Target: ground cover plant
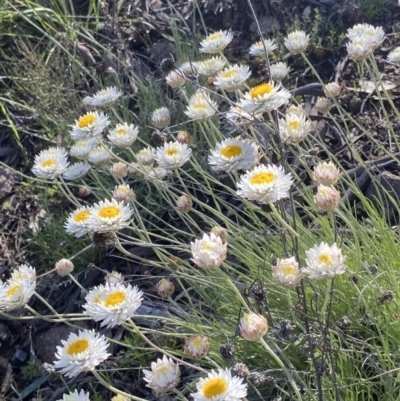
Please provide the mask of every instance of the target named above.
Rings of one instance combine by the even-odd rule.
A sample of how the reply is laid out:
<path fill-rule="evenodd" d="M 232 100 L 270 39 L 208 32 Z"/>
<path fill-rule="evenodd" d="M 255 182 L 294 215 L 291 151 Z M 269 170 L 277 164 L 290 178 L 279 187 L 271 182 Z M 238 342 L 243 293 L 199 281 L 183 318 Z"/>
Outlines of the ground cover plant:
<path fill-rule="evenodd" d="M 47 196 L 58 196 L 52 218 L 43 223 L 47 237 L 33 244 L 39 251 L 46 244 L 47 261 L 54 260 L 54 268 L 43 268 L 31 261 L 19 264 L 0 284 L 0 313 L 6 323 L 33 323 L 34 330 L 48 332 L 40 346 L 51 355 L 25 364 L 22 370 L 31 383 L 22 390 L 6 372 L 2 391 L 9 399 L 84 400 L 150 400 L 157 399 L 200 400 L 357 400 L 372 399 L 399 400 L 398 338 L 398 204 L 395 175 L 400 145 L 397 134 L 398 100 L 387 79 L 400 68 L 400 52 L 386 28 L 359 22 L 346 31 L 345 51 L 354 87 L 341 83 L 342 68 L 331 81 L 317 70 L 314 59 L 317 46 L 312 33 L 297 27 L 278 37 L 264 34 L 259 23 L 256 38 L 239 59 L 230 61 L 233 32 L 222 29 L 211 30 L 201 21 L 203 32 L 194 31 L 189 42 L 182 39 L 178 23 L 180 13 L 171 6 L 170 32 L 176 43 L 176 58 L 167 55 L 160 63 L 157 79 L 133 69 L 120 80 L 117 58 L 110 58 L 102 78 L 89 90 L 80 87 L 64 117 L 60 116 L 60 139 L 52 136 L 54 121 L 44 118 L 43 149 L 36 153 L 28 179 Z M 73 76 L 81 71 L 94 79 L 96 74 L 80 59 L 68 69 Z M 309 72 L 300 86 L 290 77 L 299 64 Z M 66 17 L 61 26 L 70 27 L 72 10 L 54 13 Z M 40 19 L 40 9 L 32 7 L 44 33 L 47 19 Z M 61 42 L 55 33 L 48 33 L 56 43 L 53 51 L 59 51 Z M 355 109 L 352 93 L 365 93 Z M 53 249 L 48 247 L 48 236 L 58 236 Z M 34 112 L 25 98 L 17 106 Z M 58 115 L 65 106 L 65 98 L 53 109 Z M 16 16 L 27 23 L 22 10 L 13 8 Z M 247 10 L 258 24 L 256 13 L 249 2 Z M 3 112 L 11 107 L 10 99 L 3 98 Z M 18 126 L 10 124 L 17 143 L 19 138 Z M 153 2 L 148 13 L 156 12 L 160 5 Z M 90 50 L 81 44 L 80 49 L 90 59 Z M 35 60 L 47 77 L 46 64 Z M 79 35 L 91 36 L 83 24 Z"/>

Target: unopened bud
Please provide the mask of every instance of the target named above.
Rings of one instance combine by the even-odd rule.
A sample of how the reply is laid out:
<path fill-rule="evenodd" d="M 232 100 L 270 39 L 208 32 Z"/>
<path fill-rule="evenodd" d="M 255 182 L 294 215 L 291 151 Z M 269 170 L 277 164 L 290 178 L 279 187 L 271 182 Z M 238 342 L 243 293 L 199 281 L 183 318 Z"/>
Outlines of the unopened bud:
<path fill-rule="evenodd" d="M 72 262 L 68 259 L 61 259 L 56 263 L 55 268 L 56 272 L 62 277 L 66 276 L 71 273 L 74 269 L 74 266 Z"/>
<path fill-rule="evenodd" d="M 123 202 L 128 203 L 132 200 L 136 200 L 136 195 L 132 189 L 130 189 L 129 185 L 120 185 L 115 187 L 112 193 L 112 197 L 116 200 L 120 202 Z"/>
<path fill-rule="evenodd" d="M 207 336 L 201 335 L 193 335 L 185 339 L 185 344 L 184 349 L 185 353 L 192 359 L 198 360 L 199 359 L 204 358 L 207 354 L 209 350 L 210 346 L 209 341 Z"/>
<path fill-rule="evenodd" d="M 159 129 L 163 129 L 169 126 L 171 121 L 171 118 L 170 111 L 167 107 L 163 107 L 158 109 L 157 109 L 153 112 L 152 117 L 152 123 L 155 127 Z"/>
<path fill-rule="evenodd" d="M 184 213 L 186 213 L 190 211 L 192 207 L 193 203 L 190 197 L 186 195 L 181 195 L 176 201 L 176 208 L 179 212 Z"/>
<path fill-rule="evenodd" d="M 315 106 L 318 112 L 322 114 L 323 114 L 327 113 L 330 109 L 331 108 L 331 104 L 330 100 L 324 97 L 320 97 L 317 101 Z"/>
<path fill-rule="evenodd" d="M 334 186 L 329 186 L 319 185 L 317 193 L 314 197 L 314 201 L 318 207 L 320 209 L 324 211 L 330 211 L 336 208 L 341 198 L 340 193 Z"/>
<path fill-rule="evenodd" d="M 268 323 L 265 317 L 261 315 L 252 312 L 250 313 L 245 313 L 243 317 L 241 318 L 239 326 L 240 333 L 243 338 L 249 341 L 257 341 L 264 336 L 268 329 Z"/>
<path fill-rule="evenodd" d="M 111 176 L 118 179 L 122 178 L 126 176 L 128 171 L 128 167 L 125 163 L 119 162 L 118 163 L 114 163 L 110 168 L 110 172 Z"/>
<path fill-rule="evenodd" d="M 174 284 L 170 280 L 163 278 L 157 282 L 156 287 L 159 296 L 163 298 L 167 298 L 171 296 L 174 292 L 175 288 Z"/>
<path fill-rule="evenodd" d="M 79 196 L 82 197 L 86 197 L 90 195 L 91 194 L 91 190 L 86 186 L 80 186 L 79 189 Z"/>
<path fill-rule="evenodd" d="M 326 85 L 324 89 L 325 96 L 327 97 L 331 96 L 332 97 L 336 97 L 340 94 L 341 90 L 341 86 L 334 82 L 331 82 Z"/>
<path fill-rule="evenodd" d="M 314 168 L 314 172 L 313 176 L 316 181 L 320 184 L 328 186 L 336 184 L 339 179 L 341 174 L 338 168 L 330 161 L 328 163 L 326 162 L 320 163 Z"/>
<path fill-rule="evenodd" d="M 110 285 L 120 284 L 124 282 L 124 278 L 121 273 L 115 272 L 117 271 L 108 272 L 105 278 L 106 283 L 107 283 Z"/>
<path fill-rule="evenodd" d="M 189 146 L 192 144 L 193 140 L 193 139 L 190 133 L 186 131 L 179 131 L 176 136 L 176 139 L 179 143 L 188 145 Z"/>
<path fill-rule="evenodd" d="M 228 234 L 227 230 L 223 227 L 219 226 L 215 226 L 211 229 L 211 233 L 212 233 L 220 237 L 222 241 L 222 242 L 226 242 Z"/>

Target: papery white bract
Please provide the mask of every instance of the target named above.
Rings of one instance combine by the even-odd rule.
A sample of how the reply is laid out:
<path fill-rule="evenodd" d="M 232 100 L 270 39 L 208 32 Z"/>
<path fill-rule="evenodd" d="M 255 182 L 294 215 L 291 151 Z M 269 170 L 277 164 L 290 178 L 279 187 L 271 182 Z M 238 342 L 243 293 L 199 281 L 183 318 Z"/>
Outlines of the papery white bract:
<path fill-rule="evenodd" d="M 271 80 L 279 82 L 283 80 L 288 74 L 290 70 L 290 69 L 285 62 L 277 62 L 279 63 L 272 64 L 270 67 L 270 76 Z"/>
<path fill-rule="evenodd" d="M 263 203 L 275 202 L 281 199 L 288 198 L 291 185 L 293 183 L 293 179 L 290 173 L 286 174 L 284 170 L 281 166 L 269 165 L 259 165 L 240 177 L 240 180 L 237 185 L 238 189 L 237 194 L 245 198 Z"/>
<path fill-rule="evenodd" d="M 191 395 L 195 401 L 241 401 L 247 394 L 247 384 L 243 383 L 243 379 L 232 375 L 231 370 L 227 369 L 218 369 L 218 371 L 211 370 L 206 378 L 202 378 L 196 383 L 197 393 L 191 393 Z"/>
<path fill-rule="evenodd" d="M 67 170 L 63 173 L 63 178 L 66 180 L 74 181 L 78 181 L 85 177 L 89 171 L 91 167 L 88 163 L 84 162 L 78 162 L 69 166 Z"/>
<path fill-rule="evenodd" d="M 218 53 L 223 51 L 227 45 L 231 42 L 233 38 L 233 34 L 227 31 L 219 31 L 209 35 L 204 39 L 200 43 L 201 47 L 200 48 L 200 53 Z"/>
<path fill-rule="evenodd" d="M 345 258 L 342 254 L 341 249 L 337 247 L 336 242 L 331 246 L 323 242 L 319 245 L 316 245 L 307 251 L 306 252 L 306 261 L 307 267 L 302 271 L 312 279 L 331 279 L 339 275 L 344 273 L 346 268 L 344 262 Z"/>
<path fill-rule="evenodd" d="M 226 64 L 226 60 L 219 56 L 212 56 L 214 57 L 197 62 L 196 67 L 198 73 L 202 75 L 209 76 L 213 76 L 223 69 Z"/>
<path fill-rule="evenodd" d="M 209 350 L 210 346 L 209 340 L 207 336 L 201 335 L 193 335 L 185 339 L 184 351 L 190 358 L 195 360 L 200 359 L 206 356 Z"/>
<path fill-rule="evenodd" d="M 213 82 L 215 86 L 223 90 L 230 92 L 242 88 L 245 82 L 251 75 L 249 67 L 236 64 L 225 69 L 219 72 L 216 76 Z"/>
<path fill-rule="evenodd" d="M 186 144 L 182 144 L 176 141 L 177 142 L 170 142 L 163 144 L 165 145 L 156 149 L 155 159 L 160 167 L 167 169 L 174 170 L 179 168 L 183 166 L 190 158 L 192 151 Z"/>
<path fill-rule="evenodd" d="M 272 268 L 272 276 L 276 283 L 286 288 L 293 288 L 297 286 L 303 278 L 304 274 L 295 258 L 291 257 L 292 258 L 281 259 L 277 259 L 276 264 Z"/>
<path fill-rule="evenodd" d="M 251 122 L 256 120 L 257 119 L 262 119 L 262 115 L 253 115 L 244 111 L 244 110 L 239 107 L 235 106 L 234 106 L 230 108 L 230 110 L 226 112 L 225 117 L 227 121 L 235 125 L 237 125 L 241 127 L 245 127 L 249 125 Z"/>
<path fill-rule="evenodd" d="M 113 145 L 119 148 L 128 148 L 136 141 L 139 129 L 132 124 L 126 123 L 121 124 L 117 124 L 115 128 L 111 130 L 107 138 Z"/>
<path fill-rule="evenodd" d="M 82 389 L 79 393 L 78 390 L 75 390 L 72 394 L 72 392 L 67 395 L 65 394 L 63 395 L 63 399 L 59 399 L 58 401 L 90 401 L 90 395 L 89 393 L 85 393 Z"/>
<path fill-rule="evenodd" d="M 143 369 L 144 376 L 144 380 L 147 382 L 146 386 L 151 388 L 158 394 L 162 394 L 170 391 L 174 389 L 180 380 L 180 370 L 178 365 L 170 358 L 164 355 L 162 359 L 157 359 L 157 361 L 151 363 L 151 370 Z"/>
<path fill-rule="evenodd" d="M 385 38 L 385 33 L 381 27 L 375 27 L 369 24 L 363 23 L 354 25 L 352 28 L 349 28 L 346 35 L 351 41 L 355 41 L 361 39 L 366 41 L 370 43 L 371 49 L 373 50 L 377 48 L 381 45 Z"/>
<path fill-rule="evenodd" d="M 397 47 L 389 53 L 387 57 L 387 59 L 388 61 L 393 63 L 400 64 L 400 47 Z"/>
<path fill-rule="evenodd" d="M 154 127 L 158 128 L 159 129 L 163 129 L 170 125 L 171 120 L 171 116 L 170 111 L 167 107 L 162 107 L 153 111 L 151 120 Z"/>
<path fill-rule="evenodd" d="M 320 210 L 325 211 L 331 211 L 337 207 L 341 198 L 340 193 L 334 186 L 329 186 L 319 185 L 317 191 L 316 195 L 314 195 L 314 201 Z"/>
<path fill-rule="evenodd" d="M 275 42 L 274 39 L 265 39 L 267 40 L 257 42 L 252 45 L 251 46 L 249 50 L 249 54 L 253 56 L 265 56 L 265 54 L 271 54 L 272 52 L 278 48 L 278 46 Z"/>
<path fill-rule="evenodd" d="M 74 157 L 80 160 L 85 160 L 88 158 L 90 151 L 94 149 L 98 144 L 99 143 L 97 139 L 95 138 L 82 138 L 84 139 L 77 140 L 74 145 L 72 145 L 69 152 L 70 156 Z"/>
<path fill-rule="evenodd" d="M 84 138 L 92 137 L 100 135 L 103 131 L 110 123 L 108 117 L 102 112 L 93 111 L 95 112 L 89 112 L 79 118 L 72 127 L 72 131 L 70 133 L 72 140 L 78 140 Z"/>
<path fill-rule="evenodd" d="M 156 150 L 155 149 L 151 147 L 147 147 L 140 150 L 136 155 L 137 160 L 141 165 L 145 166 L 149 166 L 153 165 L 156 152 Z"/>
<path fill-rule="evenodd" d="M 61 339 L 62 346 L 57 346 L 56 356 L 57 360 L 53 363 L 56 369 L 60 369 L 61 373 L 71 378 L 76 376 L 82 372 L 94 370 L 96 366 L 105 360 L 111 355 L 107 352 L 109 345 L 108 341 L 104 336 L 89 330 L 83 330 L 78 332 L 80 334 L 71 333 L 66 341 Z"/>
<path fill-rule="evenodd" d="M 91 208 L 87 206 L 84 206 L 79 208 L 70 214 L 64 226 L 67 233 L 73 235 L 78 238 L 92 231 L 90 225 L 88 224 L 90 215 L 92 214 Z"/>
<path fill-rule="evenodd" d="M 285 38 L 284 43 L 289 52 L 293 54 L 296 54 L 304 52 L 307 47 L 309 43 L 310 37 L 303 31 L 295 31 L 291 33 Z"/>
<path fill-rule="evenodd" d="M 302 142 L 306 137 L 310 131 L 312 127 L 311 122 L 302 115 L 291 113 L 290 114 L 286 114 L 285 119 L 279 119 L 279 132 L 281 139 L 285 142 L 289 144 L 296 144 Z"/>
<path fill-rule="evenodd" d="M 110 106 L 115 103 L 122 94 L 115 86 L 111 87 L 108 87 L 104 89 L 102 89 L 97 92 L 92 96 L 91 103 L 90 105 L 96 107 L 106 107 Z"/>
<path fill-rule="evenodd" d="M 214 269 L 219 267 L 223 262 L 226 258 L 227 254 L 227 243 L 224 244 L 221 238 L 212 233 L 208 234 L 204 234 L 201 240 L 197 239 L 193 242 L 191 242 L 192 259 L 195 264 L 201 268 L 206 269 Z"/>
<path fill-rule="evenodd" d="M 189 103 L 185 112 L 188 117 L 194 120 L 204 121 L 210 118 L 216 113 L 218 106 L 216 102 L 212 101 L 210 97 L 206 93 L 202 92 L 197 92 L 190 98 Z"/>
<path fill-rule="evenodd" d="M 239 328 L 240 333 L 242 337 L 248 341 L 257 341 L 263 337 L 266 333 L 268 329 L 268 323 L 265 317 L 259 314 L 251 312 L 244 314 L 240 321 Z"/>
<path fill-rule="evenodd" d="M 334 165 L 331 161 L 327 162 L 318 163 L 314 168 L 313 178 L 319 183 L 327 186 L 336 184 L 340 178 L 341 175 L 340 171 L 336 165 Z"/>
<path fill-rule="evenodd" d="M 32 169 L 33 174 L 40 178 L 45 179 L 54 179 L 58 177 L 64 173 L 67 169 L 69 165 L 67 151 L 63 148 L 56 147 L 52 147 L 47 149 L 43 150 L 37 155 L 35 156 L 34 165 Z"/>
<path fill-rule="evenodd" d="M 140 306 L 142 302 L 143 294 L 136 286 L 126 285 L 121 283 L 115 284 L 110 284 L 106 283 L 105 285 L 100 285 L 89 291 L 85 298 L 86 304 L 83 305 L 86 314 L 90 316 L 96 321 L 101 322 L 101 326 L 106 326 L 111 328 L 121 324 L 134 315 L 136 311 Z"/>
<path fill-rule="evenodd" d="M 103 144 L 100 144 L 92 150 L 90 152 L 88 156 L 88 160 L 92 163 L 97 165 L 101 165 L 106 163 L 111 160 L 112 156 L 111 149 L 107 147 Z"/>
<path fill-rule="evenodd" d="M 172 88 L 176 88 L 180 87 L 184 85 L 186 80 L 184 73 L 178 69 L 171 71 L 165 78 L 168 85 Z"/>

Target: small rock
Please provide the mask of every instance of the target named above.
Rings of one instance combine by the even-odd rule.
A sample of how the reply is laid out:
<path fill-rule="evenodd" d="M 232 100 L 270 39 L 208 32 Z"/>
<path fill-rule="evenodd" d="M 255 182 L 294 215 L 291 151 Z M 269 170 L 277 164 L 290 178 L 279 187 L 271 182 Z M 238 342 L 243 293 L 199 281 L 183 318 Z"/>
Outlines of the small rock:
<path fill-rule="evenodd" d="M 2 166 L 0 166 L 0 199 L 8 195 L 13 191 L 14 185 L 16 183 L 21 181 L 21 177 L 16 173 L 12 171 L 12 170 Z"/>

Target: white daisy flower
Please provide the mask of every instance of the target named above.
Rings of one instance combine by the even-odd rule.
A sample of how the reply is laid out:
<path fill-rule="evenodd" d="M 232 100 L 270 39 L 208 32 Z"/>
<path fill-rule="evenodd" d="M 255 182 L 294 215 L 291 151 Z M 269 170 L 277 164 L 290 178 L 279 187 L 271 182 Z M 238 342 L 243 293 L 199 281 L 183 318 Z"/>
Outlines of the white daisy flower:
<path fill-rule="evenodd" d="M 304 274 L 295 258 L 291 257 L 292 258 L 281 259 L 277 259 L 276 264 L 272 268 L 272 276 L 276 283 L 286 288 L 293 288 L 297 286 L 303 278 Z"/>
<path fill-rule="evenodd" d="M 64 226 L 67 233 L 73 235 L 78 238 L 92 231 L 90 225 L 88 224 L 90 215 L 92 214 L 91 208 L 87 206 L 84 206 L 79 208 L 70 214 Z"/>
<path fill-rule="evenodd" d="M 136 196 L 134 192 L 130 187 L 129 185 L 119 185 L 114 188 L 114 189 L 112 193 L 112 197 L 119 202 L 123 202 L 127 203 L 131 201 L 132 200 L 136 199 Z"/>
<path fill-rule="evenodd" d="M 197 239 L 193 242 L 191 242 L 192 260 L 195 264 L 201 268 L 206 269 L 215 269 L 219 267 L 223 262 L 226 258 L 227 254 L 227 244 L 222 242 L 222 238 L 212 233 L 208 234 L 204 234 L 201 240 Z"/>
<path fill-rule="evenodd" d="M 122 94 L 123 93 L 119 90 L 114 86 L 110 87 L 100 90 L 93 95 L 91 100 L 91 104 L 89 105 L 96 107 L 107 107 L 115 103 Z"/>
<path fill-rule="evenodd" d="M 376 49 L 381 45 L 385 38 L 385 33 L 381 27 L 375 27 L 369 24 L 361 23 L 363 24 L 357 24 L 352 27 L 348 29 L 346 36 L 352 41 L 362 39 L 370 43 L 371 49 L 372 50 Z"/>
<path fill-rule="evenodd" d="M 85 160 L 88 158 L 90 151 L 94 149 L 98 144 L 98 140 L 95 138 L 85 138 L 79 140 L 75 142 L 75 144 L 71 147 L 69 152 L 70 156 L 74 157 L 80 160 Z"/>
<path fill-rule="evenodd" d="M 261 113 L 278 109 L 278 108 L 284 104 L 287 104 L 291 96 L 290 92 L 285 89 L 280 89 L 279 85 L 275 86 L 275 85 L 272 81 L 269 83 L 264 83 L 253 87 L 250 91 L 245 93 L 244 98 L 240 102 L 238 106 L 242 108 L 245 112 L 252 113 Z"/>
<path fill-rule="evenodd" d="M 238 189 L 237 194 L 245 198 L 263 203 L 276 202 L 281 199 L 288 198 L 291 185 L 293 181 L 292 175 L 290 173 L 286 174 L 282 166 L 268 165 L 260 165 L 240 177 L 240 181 L 237 185 Z"/>
<path fill-rule="evenodd" d="M 310 37 L 303 31 L 295 31 L 291 33 L 284 39 L 284 43 L 289 52 L 293 54 L 296 54 L 304 52 L 307 47 L 309 43 Z"/>
<path fill-rule="evenodd" d="M 341 89 L 340 85 L 335 82 L 332 82 L 325 85 L 324 90 L 325 96 L 327 97 L 331 96 L 332 97 L 336 97 L 340 95 Z"/>
<path fill-rule="evenodd" d="M 89 171 L 91 167 L 88 163 L 84 162 L 78 162 L 69 166 L 67 170 L 63 173 L 63 178 L 66 180 L 74 181 L 78 181 L 85 177 Z"/>
<path fill-rule="evenodd" d="M 320 184 L 328 186 L 336 184 L 340 178 L 341 173 L 337 166 L 330 161 L 326 162 L 319 163 L 314 167 L 313 178 Z"/>
<path fill-rule="evenodd" d="M 233 39 L 233 34 L 227 31 L 219 31 L 209 35 L 204 39 L 200 43 L 201 47 L 200 48 L 200 53 L 219 53 L 223 51 L 226 47 Z"/>
<path fill-rule="evenodd" d="M 319 245 L 314 245 L 314 247 L 306 251 L 306 261 L 307 267 L 303 271 L 312 279 L 331 279 L 338 275 L 343 274 L 346 268 L 344 262 L 345 258 L 342 254 L 341 249 L 337 247 L 336 242 L 331 246 L 323 242 Z"/>
<path fill-rule="evenodd" d="M 89 371 L 95 370 L 95 367 L 112 355 L 107 352 L 109 345 L 108 341 L 104 336 L 89 330 L 83 330 L 78 332 L 80 334 L 71 333 L 66 341 L 61 339 L 62 346 L 57 346 L 57 351 L 55 355 L 58 360 L 54 362 L 55 369 L 60 369 L 61 373 L 70 378 L 77 376 L 79 373 Z"/>
<path fill-rule="evenodd" d="M 189 61 L 182 63 L 178 68 L 178 70 L 185 74 L 186 76 L 190 76 L 191 75 L 196 74 L 197 70 L 197 66 L 198 62 L 190 62 Z"/>
<path fill-rule="evenodd" d="M 265 56 L 266 52 L 269 55 L 275 50 L 279 47 L 278 46 L 275 42 L 274 39 L 265 39 L 267 40 L 257 42 L 252 45 L 249 50 L 249 54 L 253 56 Z"/>
<path fill-rule="evenodd" d="M 240 320 L 239 329 L 241 336 L 248 341 L 257 341 L 263 337 L 266 333 L 268 329 L 268 323 L 265 317 L 259 314 L 251 312 L 249 313 L 245 313 Z"/>
<path fill-rule="evenodd" d="M 191 395 L 195 401 L 241 401 L 247 394 L 247 384 L 243 383 L 243 379 L 236 376 L 232 376 L 231 370 L 227 369 L 218 369 L 217 371 L 212 370 L 206 378 L 201 378 L 196 385 L 197 389 L 197 393 L 191 393 Z"/>
<path fill-rule="evenodd" d="M 166 107 L 162 107 L 153 111 L 152 116 L 152 123 L 155 127 L 159 129 L 163 129 L 169 126 L 171 121 L 171 117 L 170 110 Z"/>
<path fill-rule="evenodd" d="M 108 117 L 102 112 L 93 111 L 95 112 L 89 112 L 79 118 L 72 127 L 72 131 L 70 133 L 72 140 L 78 140 L 84 138 L 92 137 L 100 135 L 103 131 L 110 123 Z"/>
<path fill-rule="evenodd" d="M 155 149 L 151 147 L 147 147 L 147 148 L 142 149 L 136 154 L 137 162 L 144 166 L 149 166 L 153 165 L 155 158 L 156 151 Z"/>
<path fill-rule="evenodd" d="M 400 47 L 396 47 L 395 49 L 388 54 L 387 59 L 388 61 L 393 63 L 400 64 Z"/>
<path fill-rule="evenodd" d="M 241 127 L 245 127 L 249 125 L 251 122 L 256 120 L 257 119 L 262 119 L 262 115 L 253 115 L 244 111 L 240 107 L 236 106 L 232 106 L 228 112 L 226 112 L 225 117 L 227 121 L 233 124 Z"/>
<path fill-rule="evenodd" d="M 196 67 L 199 74 L 207 76 L 215 76 L 218 72 L 222 70 L 226 64 L 226 60 L 220 56 L 214 56 L 210 58 L 202 61 L 197 62 Z"/>
<path fill-rule="evenodd" d="M 198 92 L 190 98 L 189 104 L 186 111 L 184 112 L 189 118 L 193 120 L 204 121 L 212 117 L 216 113 L 218 106 L 216 102 L 212 101 L 210 97 L 206 94 L 202 92 Z"/>
<path fill-rule="evenodd" d="M 253 141 L 239 140 L 233 138 L 229 138 L 217 144 L 215 149 L 211 150 L 211 154 L 208 159 L 208 161 L 214 171 L 225 171 L 229 172 L 239 170 L 247 170 L 253 166 L 259 159 L 259 153 L 257 145 Z"/>
<path fill-rule="evenodd" d="M 192 359 L 198 360 L 204 358 L 207 354 L 209 350 L 210 346 L 209 340 L 207 336 L 201 335 L 193 335 L 185 339 L 184 352 Z"/>
<path fill-rule="evenodd" d="M 190 158 L 192 151 L 186 144 L 182 144 L 178 142 L 171 142 L 165 143 L 162 147 L 158 147 L 155 155 L 155 159 L 160 167 L 167 169 L 174 170 L 179 168 L 183 166 Z"/>
<path fill-rule="evenodd" d="M 154 182 L 152 183 L 159 184 L 161 179 L 162 180 L 163 180 L 171 174 L 171 170 L 169 170 L 161 167 L 143 166 L 145 167 L 144 174 L 144 178 L 149 181 Z"/>
<path fill-rule="evenodd" d="M 347 42 L 346 47 L 347 51 L 350 58 L 355 61 L 359 61 L 365 59 L 373 50 L 373 45 L 371 40 L 367 37 L 357 37 L 348 43 Z"/>
<path fill-rule="evenodd" d="M 285 62 L 277 62 L 279 63 L 272 64 L 270 67 L 271 80 L 279 82 L 283 80 L 289 73 L 290 69 Z"/>
<path fill-rule="evenodd" d="M 6 311 L 10 311 L 24 307 L 29 301 L 35 291 L 36 285 L 36 270 L 29 265 L 23 264 L 17 269 L 13 271 L 10 278 L 5 283 L 0 280 L 0 310 Z"/>
<path fill-rule="evenodd" d="M 285 119 L 279 119 L 279 133 L 282 140 L 289 144 L 296 144 L 302 142 L 306 137 L 310 131 L 312 127 L 311 122 L 302 115 L 292 113 L 290 114 L 286 114 Z"/>
<path fill-rule="evenodd" d="M 340 201 L 341 197 L 340 192 L 333 186 L 318 185 L 317 193 L 314 196 L 314 201 L 318 208 L 323 211 L 330 211 L 335 209 L 338 205 Z"/>
<path fill-rule="evenodd" d="M 151 363 L 151 370 L 143 369 L 144 379 L 147 383 L 146 386 L 151 388 L 158 394 L 166 393 L 174 389 L 180 380 L 180 370 L 178 365 L 172 359 L 167 357 L 163 354 L 163 358 Z"/>
<path fill-rule="evenodd" d="M 138 128 L 131 124 L 126 123 L 116 125 L 115 129 L 110 130 L 109 134 L 107 138 L 113 145 L 119 148 L 128 148 L 136 141 L 138 134 Z"/>
<path fill-rule="evenodd" d="M 33 174 L 40 178 L 45 179 L 54 179 L 59 176 L 63 174 L 67 169 L 69 165 L 67 151 L 63 148 L 56 147 L 52 147 L 41 151 L 39 154 L 35 156 L 34 163 L 32 170 Z"/>
<path fill-rule="evenodd" d="M 172 88 L 177 88 L 182 86 L 185 84 L 186 80 L 184 73 L 178 69 L 175 69 L 170 72 L 165 78 L 168 85 Z"/>
<path fill-rule="evenodd" d="M 101 326 L 106 326 L 110 328 L 120 325 L 128 319 L 133 316 L 136 311 L 140 306 L 142 302 L 143 293 L 135 286 L 120 284 L 111 284 L 106 283 L 105 285 L 100 285 L 94 288 L 86 295 L 85 300 L 86 302 L 83 306 L 85 313 L 90 316 L 97 322 L 101 322 Z"/>
<path fill-rule="evenodd" d="M 90 152 L 88 156 L 88 160 L 92 163 L 96 165 L 100 165 L 105 164 L 109 161 L 110 161 L 112 157 L 111 148 L 106 147 L 104 144 L 100 144 L 92 150 Z"/>
<path fill-rule="evenodd" d="M 131 207 L 123 202 L 119 202 L 114 199 L 102 201 L 92 207 L 90 216 L 88 218 L 88 224 L 92 231 L 102 233 L 118 231 L 129 225 L 132 215 L 132 211 Z"/>
<path fill-rule="evenodd" d="M 245 82 L 251 75 L 249 67 L 236 64 L 232 66 L 226 68 L 217 74 L 213 82 L 215 86 L 223 90 L 230 92 L 239 89 L 243 86 Z"/>
<path fill-rule="evenodd" d="M 89 393 L 85 393 L 82 389 L 79 393 L 78 390 L 75 390 L 72 394 L 71 391 L 68 395 L 64 394 L 63 397 L 63 399 L 59 399 L 58 401 L 90 401 L 90 395 Z"/>

